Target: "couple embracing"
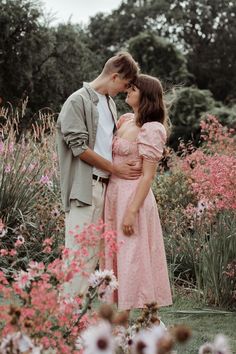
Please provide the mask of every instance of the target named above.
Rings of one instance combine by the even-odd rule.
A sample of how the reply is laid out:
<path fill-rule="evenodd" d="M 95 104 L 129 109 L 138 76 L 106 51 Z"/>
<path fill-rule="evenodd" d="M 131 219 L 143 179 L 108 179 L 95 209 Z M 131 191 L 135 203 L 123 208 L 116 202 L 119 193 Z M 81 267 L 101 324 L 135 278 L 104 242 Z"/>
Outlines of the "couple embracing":
<path fill-rule="evenodd" d="M 81 230 L 84 224 L 92 224 L 101 219 L 117 234 L 117 242 L 126 241 L 114 257 L 109 256 L 105 246 L 105 268 L 113 270 L 118 280 L 119 286 L 114 302 L 118 305 L 119 310 L 129 310 L 135 308 L 142 308 L 148 303 L 157 302 L 159 306 L 164 306 L 172 303 L 162 232 L 156 203 L 151 187 L 158 163 L 162 155 L 166 139 L 167 112 L 164 101 L 162 85 L 158 79 L 147 75 L 139 74 L 139 69 L 137 64 L 129 53 L 121 52 L 108 60 L 99 76 L 91 83 L 84 83 L 82 88 L 72 94 L 65 102 L 59 115 L 57 123 L 57 146 L 59 158 L 62 200 L 66 214 L 65 227 L 65 248 L 73 249 L 78 246 L 70 232 L 79 224 Z M 86 279 L 79 275 L 73 278 L 65 287 L 67 292 L 73 295 L 86 291 L 88 284 Z M 116 106 L 112 98 L 121 92 L 127 92 L 126 102 L 130 107 L 133 113 L 126 113 L 117 120 Z M 99 260 L 92 256 L 89 267 L 93 272 Z"/>

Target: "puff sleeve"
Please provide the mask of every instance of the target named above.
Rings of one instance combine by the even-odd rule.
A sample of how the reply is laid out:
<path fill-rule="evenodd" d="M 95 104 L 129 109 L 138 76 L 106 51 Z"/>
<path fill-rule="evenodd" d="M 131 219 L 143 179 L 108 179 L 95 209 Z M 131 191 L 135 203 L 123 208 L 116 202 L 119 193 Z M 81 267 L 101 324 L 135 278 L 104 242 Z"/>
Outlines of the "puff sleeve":
<path fill-rule="evenodd" d="M 138 149 L 139 155 L 145 159 L 150 161 L 152 162 L 156 162 L 162 157 L 164 146 L 166 142 L 167 137 L 165 128 L 164 127 L 161 123 L 157 122 L 149 122 L 144 124 L 140 130 L 137 141 L 138 143 Z"/>

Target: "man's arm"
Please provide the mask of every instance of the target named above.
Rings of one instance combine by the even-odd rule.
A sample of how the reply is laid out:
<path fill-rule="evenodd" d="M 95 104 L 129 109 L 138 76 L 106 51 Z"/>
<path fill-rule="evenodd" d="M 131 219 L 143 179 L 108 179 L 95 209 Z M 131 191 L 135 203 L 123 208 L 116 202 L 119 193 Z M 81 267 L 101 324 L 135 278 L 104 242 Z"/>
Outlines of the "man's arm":
<path fill-rule="evenodd" d="M 106 171 L 112 174 L 114 174 L 118 177 L 125 179 L 136 179 L 140 176 L 141 172 L 141 166 L 139 162 L 131 161 L 119 164 L 114 164 L 106 159 L 99 155 L 91 149 L 87 148 L 86 150 L 79 155 L 79 158 L 90 165 L 95 167 Z"/>
<path fill-rule="evenodd" d="M 70 148 L 74 157 L 79 158 L 90 165 L 116 175 L 118 177 L 125 179 L 137 179 L 141 174 L 141 164 L 134 161 L 130 161 L 117 165 L 114 164 L 96 153 L 88 147 L 88 140 L 89 138 L 87 128 L 84 121 L 84 116 L 82 99 L 79 95 L 76 102 L 72 100 L 68 102 L 65 108 L 64 112 L 61 113 L 61 131 L 65 142 L 68 148 Z"/>

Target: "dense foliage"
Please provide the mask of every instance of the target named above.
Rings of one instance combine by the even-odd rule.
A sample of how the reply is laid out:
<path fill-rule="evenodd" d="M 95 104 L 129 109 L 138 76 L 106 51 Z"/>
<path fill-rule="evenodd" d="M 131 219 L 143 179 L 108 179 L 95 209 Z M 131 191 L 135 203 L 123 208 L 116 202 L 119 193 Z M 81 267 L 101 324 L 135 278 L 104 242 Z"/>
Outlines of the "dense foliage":
<path fill-rule="evenodd" d="M 87 26 L 74 25 L 70 23 L 50 27 L 50 17 L 45 13 L 39 2 L 28 0 L 8 0 L 0 2 L 0 23 L 1 27 L 0 40 L 0 94 L 1 102 L 9 102 L 21 105 L 21 100 L 29 97 L 27 117 L 22 124 L 27 127 L 35 118 L 34 114 L 39 109 L 46 107 L 58 111 L 67 96 L 81 86 L 83 81 L 89 81 L 98 74 L 107 58 L 123 48 L 129 50 L 140 64 L 142 71 L 162 78 L 165 89 L 170 89 L 174 86 L 177 93 L 177 104 L 173 114 L 175 133 L 172 141 L 179 137 L 189 139 L 189 131 L 192 127 L 189 118 L 189 110 L 184 111 L 184 106 L 193 107 L 188 102 L 201 100 L 200 107 L 190 113 L 199 121 L 202 112 L 218 113 L 223 124 L 235 124 L 235 115 L 234 110 L 236 86 L 235 77 L 235 45 L 236 41 L 235 16 L 235 0 L 228 3 L 222 0 L 174 1 L 135 1 L 123 0 L 118 8 L 107 14 L 100 13 L 91 18 Z M 124 109 L 118 98 L 118 107 L 121 113 Z M 196 131 L 195 141 L 199 137 Z M 186 88 L 185 95 L 182 88 Z"/>

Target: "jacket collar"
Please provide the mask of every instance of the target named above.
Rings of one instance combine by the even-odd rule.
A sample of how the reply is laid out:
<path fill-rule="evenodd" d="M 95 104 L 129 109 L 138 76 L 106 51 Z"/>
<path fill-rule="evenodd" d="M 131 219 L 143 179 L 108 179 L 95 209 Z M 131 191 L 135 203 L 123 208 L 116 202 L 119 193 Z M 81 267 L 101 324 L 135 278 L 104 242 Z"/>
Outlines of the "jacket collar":
<path fill-rule="evenodd" d="M 99 99 L 95 91 L 96 90 L 93 90 L 89 84 L 90 83 L 84 82 L 83 81 L 83 86 L 88 92 L 91 97 L 92 101 L 97 104 L 99 100 Z M 106 96 L 109 101 L 112 98 L 108 95 L 104 95 Z"/>
<path fill-rule="evenodd" d="M 90 87 L 89 83 L 85 82 L 83 82 L 83 87 L 86 89 L 90 96 L 92 101 L 96 104 L 98 103 L 99 99 L 95 91 Z"/>

